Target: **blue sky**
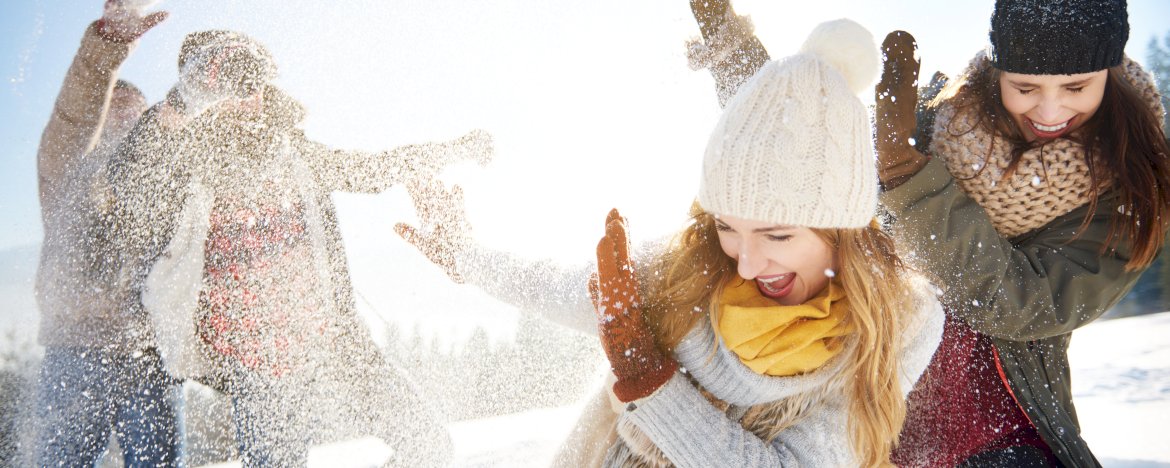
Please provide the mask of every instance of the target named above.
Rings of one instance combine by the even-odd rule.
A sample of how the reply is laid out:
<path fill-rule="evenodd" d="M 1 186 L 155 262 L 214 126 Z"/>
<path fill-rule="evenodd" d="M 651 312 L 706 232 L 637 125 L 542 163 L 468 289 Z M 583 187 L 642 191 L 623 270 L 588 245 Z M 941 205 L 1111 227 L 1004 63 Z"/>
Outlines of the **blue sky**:
<path fill-rule="evenodd" d="M 648 1 L 440 0 L 421 2 L 393 0 L 330 2 L 299 0 L 167 0 L 155 7 L 172 11 L 172 17 L 147 35 L 122 70 L 122 76 L 141 86 L 152 101 L 159 99 L 175 80 L 175 56 L 183 34 L 200 29 L 223 28 L 245 30 L 272 49 L 282 70 L 278 83 L 304 102 L 310 113 L 305 125 L 310 136 L 333 146 L 374 150 L 406 143 L 454 137 L 471 128 L 486 128 L 497 136 L 497 158 L 488 168 L 457 168 L 447 176 L 466 185 L 469 213 L 481 239 L 502 247 L 539 255 L 592 243 L 608 206 L 621 206 L 644 237 L 660 235 L 676 229 L 697 186 L 697 170 L 706 138 L 719 114 L 708 75 L 687 69 L 682 42 L 697 33 L 686 1 Z M 0 249 L 38 243 L 41 234 L 36 194 L 35 149 L 59 86 L 86 24 L 100 15 L 101 0 L 29 0 L 0 5 L 0 73 L 4 78 L 0 99 L 0 141 L 4 141 L 0 179 Z M 925 74 L 934 69 L 956 70 L 984 44 L 992 1 L 819 1 L 810 6 L 790 7 L 793 2 L 737 1 L 737 10 L 753 15 L 759 35 L 775 57 L 792 53 L 815 23 L 847 15 L 870 28 L 879 40 L 890 29 L 906 29 L 918 36 Z M 344 228 L 357 243 L 380 241 L 393 221 L 413 216 L 400 190 L 380 195 L 339 195 Z M 1170 2 L 1155 0 L 1130 1 L 1131 37 L 1127 52 L 1141 61 L 1150 38 L 1170 31 Z"/>

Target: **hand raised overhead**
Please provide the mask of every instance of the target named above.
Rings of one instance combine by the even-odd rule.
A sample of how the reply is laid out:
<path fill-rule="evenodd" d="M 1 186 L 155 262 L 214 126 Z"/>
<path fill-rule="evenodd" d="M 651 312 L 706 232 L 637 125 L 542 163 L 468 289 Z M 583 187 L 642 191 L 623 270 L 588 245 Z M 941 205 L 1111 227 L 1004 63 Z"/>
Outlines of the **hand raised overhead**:
<path fill-rule="evenodd" d="M 875 88 L 876 147 L 878 163 L 878 175 L 883 187 L 888 190 L 898 186 L 915 174 L 928 162 L 927 157 L 915 149 L 911 141 L 916 131 L 917 85 L 920 64 L 916 54 L 916 43 L 913 36 L 903 31 L 893 31 L 887 35 L 882 45 L 883 57 L 883 69 L 880 81 Z"/>

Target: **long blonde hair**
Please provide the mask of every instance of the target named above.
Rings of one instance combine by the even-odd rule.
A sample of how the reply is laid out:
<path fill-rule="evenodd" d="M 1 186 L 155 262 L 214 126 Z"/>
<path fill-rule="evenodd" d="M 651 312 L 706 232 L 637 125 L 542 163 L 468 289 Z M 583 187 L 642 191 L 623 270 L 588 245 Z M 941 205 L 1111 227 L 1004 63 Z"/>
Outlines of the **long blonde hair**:
<path fill-rule="evenodd" d="M 852 448 L 857 459 L 864 466 L 888 465 L 890 453 L 896 443 L 906 412 L 896 356 L 901 347 L 900 318 L 912 305 L 910 285 L 905 279 L 905 267 L 895 252 L 893 240 L 875 222 L 864 229 L 814 229 L 815 233 L 834 249 L 841 264 L 837 277 L 851 303 L 849 318 L 855 331 L 848 339 L 856 340 L 842 374 L 850 391 L 849 420 Z M 655 259 L 642 273 L 644 312 L 659 347 L 665 352 L 672 352 L 682 339 L 701 319 L 713 319 L 715 307 L 725 283 L 736 274 L 736 264 L 720 247 L 713 214 L 705 212 L 696 202 L 691 209 L 691 222 L 673 241 L 665 254 Z"/>

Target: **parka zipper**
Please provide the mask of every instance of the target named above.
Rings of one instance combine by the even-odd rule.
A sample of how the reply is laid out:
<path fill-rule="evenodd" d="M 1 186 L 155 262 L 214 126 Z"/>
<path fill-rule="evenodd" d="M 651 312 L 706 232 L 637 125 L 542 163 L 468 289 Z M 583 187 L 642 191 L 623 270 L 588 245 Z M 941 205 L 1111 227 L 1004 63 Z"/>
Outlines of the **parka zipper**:
<path fill-rule="evenodd" d="M 1035 423 L 1019 401 L 1015 393 L 1010 384 L 1002 365 L 1000 356 L 997 348 L 993 342 L 992 345 L 993 356 L 998 374 L 1002 383 L 1021 412 L 1032 426 L 1035 430 L 1037 427 Z M 1029 347 L 1031 344 L 1029 341 Z"/>

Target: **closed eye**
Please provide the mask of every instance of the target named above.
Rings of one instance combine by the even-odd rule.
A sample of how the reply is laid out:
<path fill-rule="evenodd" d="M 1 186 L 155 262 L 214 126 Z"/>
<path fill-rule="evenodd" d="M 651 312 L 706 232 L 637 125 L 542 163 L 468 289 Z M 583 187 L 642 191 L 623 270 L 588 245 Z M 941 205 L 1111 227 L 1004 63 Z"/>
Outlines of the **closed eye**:
<path fill-rule="evenodd" d="M 1016 88 L 1020 95 L 1028 95 L 1035 91 L 1034 89 L 1028 89 Z"/>
<path fill-rule="evenodd" d="M 1073 87 L 1065 88 L 1069 91 L 1073 93 L 1079 93 L 1083 91 L 1084 90 L 1084 86 L 1079 86 L 1081 87 Z"/>
<path fill-rule="evenodd" d="M 769 240 L 780 242 L 784 242 L 792 239 L 793 236 L 785 234 L 783 235 L 772 235 L 770 234 L 766 236 Z"/>

